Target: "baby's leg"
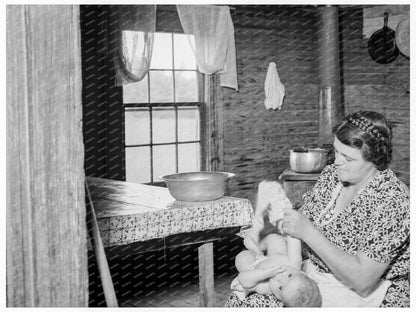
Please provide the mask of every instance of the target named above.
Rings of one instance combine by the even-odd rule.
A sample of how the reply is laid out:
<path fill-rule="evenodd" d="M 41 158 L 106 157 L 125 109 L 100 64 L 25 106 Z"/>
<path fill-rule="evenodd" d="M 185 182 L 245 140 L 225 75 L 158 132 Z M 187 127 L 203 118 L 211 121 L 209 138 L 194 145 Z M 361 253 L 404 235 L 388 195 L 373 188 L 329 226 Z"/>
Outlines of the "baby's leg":
<path fill-rule="evenodd" d="M 256 259 L 255 253 L 249 250 L 245 250 L 237 254 L 235 261 L 235 265 L 239 273 L 247 270 L 250 270 L 249 269 L 251 265 Z"/>
<path fill-rule="evenodd" d="M 286 255 L 288 251 L 287 248 L 286 238 L 284 236 L 275 233 L 269 234 L 261 240 L 260 244 L 260 248 L 267 251 L 267 256 L 274 254 L 279 253 Z"/>
<path fill-rule="evenodd" d="M 258 217 L 253 218 L 252 221 L 252 227 L 248 232 L 244 240 L 244 244 L 246 248 L 258 254 L 263 254 L 262 250 L 259 248 L 260 238 L 260 233 L 264 225 L 262 218 Z"/>
<path fill-rule="evenodd" d="M 257 237 L 249 234 L 245 237 L 243 242 L 245 247 L 249 250 L 258 255 L 264 255 L 264 253 L 260 246 L 259 237 L 258 239 L 259 234 L 257 234 Z"/>

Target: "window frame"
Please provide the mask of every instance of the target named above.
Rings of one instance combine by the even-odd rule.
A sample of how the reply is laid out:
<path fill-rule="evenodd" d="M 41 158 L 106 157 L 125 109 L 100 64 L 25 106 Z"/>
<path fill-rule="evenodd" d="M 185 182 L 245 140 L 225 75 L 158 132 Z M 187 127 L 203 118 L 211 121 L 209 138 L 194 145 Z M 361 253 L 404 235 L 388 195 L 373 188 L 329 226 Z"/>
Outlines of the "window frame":
<path fill-rule="evenodd" d="M 199 143 L 200 151 L 199 160 L 200 166 L 199 171 L 207 171 L 207 142 L 206 128 L 207 122 L 206 118 L 208 109 L 207 108 L 207 103 L 204 99 L 206 98 L 205 91 L 205 76 L 197 69 L 177 69 L 173 68 L 169 69 L 157 69 L 150 69 L 144 79 L 147 79 L 147 90 L 149 96 L 151 88 L 150 81 L 150 72 L 167 71 L 171 71 L 173 74 L 173 102 L 151 102 L 148 96 L 148 103 L 124 103 L 124 92 L 122 88 L 123 125 L 124 132 L 125 130 L 125 121 L 126 111 L 136 108 L 148 108 L 150 116 L 149 125 L 150 129 L 150 142 L 146 144 L 131 144 L 127 145 L 124 139 L 123 148 L 125 154 L 128 148 L 149 146 L 150 150 L 150 182 L 146 182 L 142 184 L 156 185 L 159 186 L 164 185 L 164 181 L 157 181 L 153 174 L 154 169 L 153 146 L 175 145 L 176 160 L 175 165 L 175 171 L 178 172 L 178 166 L 179 162 L 178 153 L 178 145 L 189 143 Z M 153 129 L 152 124 L 152 109 L 160 107 L 173 107 L 175 112 L 175 139 L 173 142 L 159 143 L 153 143 L 152 138 L 152 133 Z M 178 140 L 177 129 L 178 131 L 178 107 L 197 107 L 199 112 L 199 119 L 200 127 L 199 140 L 182 142 Z M 197 73 L 198 95 L 198 102 L 175 102 L 175 86 L 176 72 L 182 72 L 184 71 L 192 71 Z M 158 31 L 158 32 L 171 34 L 172 38 L 172 59 L 175 57 L 173 45 L 173 37 L 177 32 Z M 126 162 L 125 164 L 126 176 L 127 178 L 127 173 Z"/>

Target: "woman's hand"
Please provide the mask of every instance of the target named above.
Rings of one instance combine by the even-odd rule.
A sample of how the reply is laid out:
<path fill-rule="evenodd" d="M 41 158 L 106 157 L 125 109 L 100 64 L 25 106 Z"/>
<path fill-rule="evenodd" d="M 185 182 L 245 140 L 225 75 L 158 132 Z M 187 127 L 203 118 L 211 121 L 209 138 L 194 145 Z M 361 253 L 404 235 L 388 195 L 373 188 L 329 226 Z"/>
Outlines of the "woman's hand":
<path fill-rule="evenodd" d="M 305 216 L 301 213 L 293 209 L 284 209 L 284 217 L 282 225 L 282 229 L 284 233 L 288 234 L 293 237 L 303 240 L 309 231 L 314 228 L 310 220 Z"/>

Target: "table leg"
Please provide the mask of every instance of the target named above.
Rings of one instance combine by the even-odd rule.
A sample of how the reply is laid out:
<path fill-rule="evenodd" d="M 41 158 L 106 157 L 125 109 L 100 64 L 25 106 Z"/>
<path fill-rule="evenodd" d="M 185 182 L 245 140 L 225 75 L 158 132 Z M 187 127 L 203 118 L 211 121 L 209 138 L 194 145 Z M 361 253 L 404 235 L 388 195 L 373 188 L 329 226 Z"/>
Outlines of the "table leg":
<path fill-rule="evenodd" d="M 199 289 L 200 307 L 215 307 L 214 278 L 214 274 L 213 251 L 213 242 L 209 242 L 202 245 L 198 248 L 199 266 L 199 283 L 200 291 Z"/>

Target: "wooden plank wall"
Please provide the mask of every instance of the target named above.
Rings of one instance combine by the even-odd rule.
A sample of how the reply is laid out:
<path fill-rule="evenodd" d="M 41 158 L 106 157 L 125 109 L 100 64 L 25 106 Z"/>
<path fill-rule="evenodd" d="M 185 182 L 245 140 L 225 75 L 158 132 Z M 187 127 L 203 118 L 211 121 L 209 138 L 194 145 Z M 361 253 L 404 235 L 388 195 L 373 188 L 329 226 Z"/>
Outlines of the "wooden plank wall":
<path fill-rule="evenodd" d="M 248 198 L 254 200 L 258 184 L 262 179 L 277 180 L 281 172 L 289 167 L 289 149 L 295 146 L 312 146 L 317 144 L 318 126 L 318 103 L 317 38 L 316 25 L 317 17 L 316 13 L 279 6 L 273 6 L 276 11 L 263 11 L 257 8 L 237 7 L 231 14 L 234 22 L 237 57 L 238 79 L 240 91 L 236 92 L 223 88 L 225 117 L 224 115 L 224 167 L 226 171 L 234 172 L 238 175 L 230 184 L 230 192 L 235 196 Z M 276 63 L 279 76 L 286 89 L 285 99 L 281 110 L 266 110 L 264 103 L 264 82 L 270 61 Z"/>
<path fill-rule="evenodd" d="M 81 61 L 79 35 L 79 6 L 8 5 L 7 11 L 7 218 L 7 307 L 86 307 L 88 302 L 88 285 L 83 163 L 81 87 Z"/>
<path fill-rule="evenodd" d="M 363 21 L 365 21 L 362 10 L 349 10 L 340 13 L 340 22 L 342 26 L 343 44 L 343 67 L 344 97 L 346 113 L 358 110 L 375 110 L 385 115 L 393 123 L 393 157 L 390 167 L 409 187 L 410 184 L 410 60 L 401 54 L 390 64 L 379 64 L 373 61 L 367 51 L 368 40 L 363 32 Z M 403 6 L 389 6 L 385 8 L 394 11 L 394 7 L 399 7 L 404 14 L 403 10 Z M 382 10 L 379 14 L 384 15 Z"/>
<path fill-rule="evenodd" d="M 313 146 L 318 144 L 318 65 L 317 28 L 318 18 L 313 7 L 303 7 L 299 10 L 290 6 L 236 6 L 232 13 L 235 30 L 239 92 L 222 87 L 222 97 L 224 104 L 224 170 L 236 173 L 237 177 L 230 182 L 230 195 L 244 197 L 254 200 L 259 182 L 263 179 L 275 180 L 289 165 L 289 150 L 295 146 Z M 373 61 L 367 51 L 367 40 L 363 36 L 363 24 L 362 7 L 340 9 L 341 78 L 343 103 L 346 113 L 361 109 L 376 110 L 388 116 L 396 126 L 394 130 L 394 157 L 391 167 L 408 186 L 409 184 L 409 154 L 409 100 L 410 64 L 408 59 L 401 55 L 391 64 L 383 65 Z M 286 95 L 281 110 L 266 110 L 264 106 L 264 83 L 269 62 L 275 62 L 280 78 L 286 89 Z"/>

